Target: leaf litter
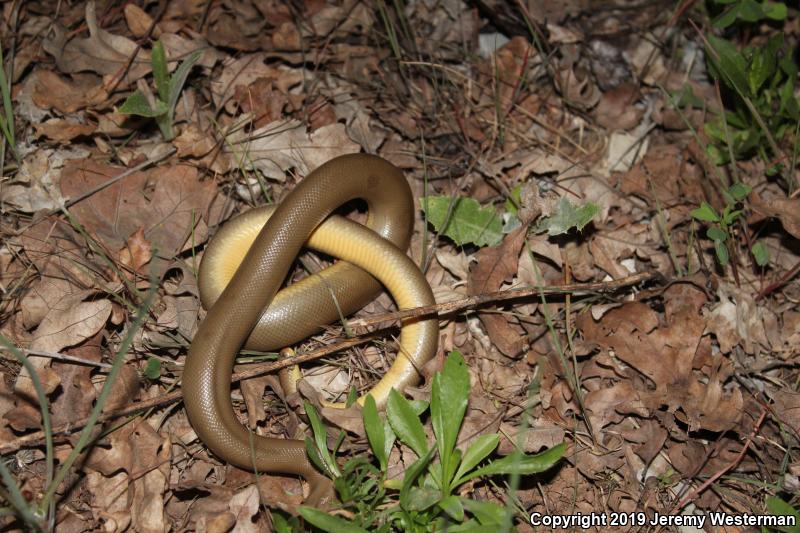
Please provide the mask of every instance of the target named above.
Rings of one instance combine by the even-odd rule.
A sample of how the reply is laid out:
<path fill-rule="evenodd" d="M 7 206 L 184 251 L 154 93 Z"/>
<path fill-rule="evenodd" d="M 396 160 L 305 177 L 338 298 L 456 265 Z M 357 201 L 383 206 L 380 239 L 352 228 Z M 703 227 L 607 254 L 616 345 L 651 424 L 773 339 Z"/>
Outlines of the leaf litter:
<path fill-rule="evenodd" d="M 293 517 L 305 488 L 297 478 L 250 473 L 221 463 L 196 439 L 181 405 L 156 402 L 176 389 L 188 346 L 203 315 L 194 278 L 207 240 L 231 214 L 281 198 L 299 179 L 337 154 L 375 152 L 405 169 L 419 208 L 410 254 L 425 267 L 438 303 L 514 288 L 619 280 L 634 273 L 657 272 L 661 279 L 615 293 L 527 298 L 441 316 L 442 352 L 424 369 L 425 383 L 407 393 L 416 400 L 430 400 L 430 377 L 441 368 L 445 351 L 459 350 L 469 362 L 471 389 L 459 446 L 491 432 L 501 435 L 498 453 L 537 452 L 565 441 L 570 450 L 556 469 L 510 488 L 501 477 L 463 485 L 462 495 L 503 504 L 513 490 L 518 530 L 530 530 L 526 516 L 532 512 L 764 513 L 768 496 L 784 498 L 797 508 L 800 401 L 796 386 L 800 339 L 800 228 L 797 192 L 786 188 L 757 157 L 716 168 L 706 153 L 705 119 L 721 107 L 702 45 L 686 19 L 654 4 L 631 10 L 621 1 L 593 11 L 581 3 L 529 3 L 510 18 L 497 2 L 388 4 L 219 2 L 181 1 L 165 3 L 72 2 L 55 11 L 47 2 L 28 1 L 15 17 L 3 9 L 3 51 L 16 50 L 11 90 L 20 161 L 7 154 L 0 191 L 3 218 L 0 245 L 0 333 L 27 352 L 51 402 L 58 458 L 65 460 L 106 379 L 107 369 L 152 281 L 158 284 L 154 306 L 129 351 L 106 415 L 129 405 L 149 405 L 125 424 L 106 423 L 91 450 L 59 489 L 54 524 L 62 531 L 261 531 L 273 527 L 277 510 Z M 286 395 L 273 375 L 247 379 L 231 393 L 237 413 L 259 434 L 288 438 L 306 435 L 306 418 L 292 407 L 355 387 L 366 390 L 391 363 L 393 339 L 352 349 L 333 366 L 301 383 L 299 395 Z M 47 489 L 38 405 L 30 375 L 4 350 L 0 391 L 0 449 L 14 462 L 17 482 L 37 498 Z M 197 49 L 203 52 L 176 104 L 176 139 L 166 144 L 152 123 L 117 112 L 127 96 L 152 77 L 150 51 L 156 38 L 164 44 L 170 70 Z M 720 214 L 725 207 L 724 184 L 734 178 L 752 188 L 740 223 L 731 230 L 732 265 L 719 265 L 713 242 L 690 212 L 705 202 Z M 323 410 L 331 445 L 344 430 L 339 459 L 368 453 L 360 412 Z M 415 456 L 399 443 L 389 456 L 389 477 L 401 477 Z M 304 344 L 304 350 L 335 342 L 345 335 L 337 325 Z M 771 257 L 767 267 L 755 266 L 747 251 L 757 238 Z M 392 311 L 386 295 L 356 316 Z M 159 361 L 158 374 L 144 373 L 149 360 Z M 704 14 L 685 3 L 694 21 Z M 4 516 L 3 527 L 20 526 Z M 707 491 L 703 481 L 719 476 Z"/>

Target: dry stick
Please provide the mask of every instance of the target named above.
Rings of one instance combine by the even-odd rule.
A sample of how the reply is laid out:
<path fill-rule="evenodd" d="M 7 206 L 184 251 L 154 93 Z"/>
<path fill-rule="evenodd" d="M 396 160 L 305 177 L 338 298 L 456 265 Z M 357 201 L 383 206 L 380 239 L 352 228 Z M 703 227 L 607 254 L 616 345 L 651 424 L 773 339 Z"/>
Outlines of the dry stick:
<path fill-rule="evenodd" d="M 759 292 L 755 299 L 757 301 L 763 298 L 787 284 L 795 276 L 800 272 L 800 261 L 794 266 L 788 272 L 777 281 L 769 285 Z"/>
<path fill-rule="evenodd" d="M 32 356 L 49 358 L 62 361 L 108 369 L 112 367 L 110 364 L 98 361 L 95 361 L 62 353 L 38 350 L 34 349 L 26 349 L 17 347 L 17 349 L 27 355 Z M 0 351 L 9 351 L 4 347 L 0 347 Z"/>
<path fill-rule="evenodd" d="M 356 327 L 364 327 L 381 323 L 434 314 L 447 314 L 488 303 L 528 297 L 539 297 L 543 294 L 548 295 L 566 294 L 579 295 L 601 292 L 613 292 L 623 288 L 661 277 L 658 272 L 645 272 L 608 282 L 603 282 L 549 286 L 531 289 L 519 289 L 493 292 L 449 302 L 421 307 L 350 321 L 349 325 Z M 375 331 L 309 352 L 285 358 L 274 362 L 254 365 L 245 371 L 234 373 L 230 379 L 233 383 L 320 358 L 345 349 L 365 343 L 378 337 L 379 331 Z M 132 414 L 180 400 L 183 395 L 179 390 L 159 397 L 139 402 L 118 410 L 101 414 L 98 422 Z M 43 432 L 39 431 L 18 438 L 11 442 L 0 444 L 0 455 L 13 452 L 23 447 L 37 445 L 45 438 Z M 71 433 L 80 429 L 85 425 L 87 417 L 72 422 L 61 424 L 53 428 L 53 434 Z"/>
<path fill-rule="evenodd" d="M 420 307 L 358 319 L 352 319 L 347 323 L 352 327 L 365 327 L 386 322 L 429 315 L 434 313 L 445 314 L 489 303 L 546 295 L 570 294 L 577 296 L 600 292 L 613 292 L 625 287 L 635 285 L 661 277 L 659 272 L 644 272 L 607 282 L 583 283 L 505 290 L 492 292 L 447 302 Z"/>

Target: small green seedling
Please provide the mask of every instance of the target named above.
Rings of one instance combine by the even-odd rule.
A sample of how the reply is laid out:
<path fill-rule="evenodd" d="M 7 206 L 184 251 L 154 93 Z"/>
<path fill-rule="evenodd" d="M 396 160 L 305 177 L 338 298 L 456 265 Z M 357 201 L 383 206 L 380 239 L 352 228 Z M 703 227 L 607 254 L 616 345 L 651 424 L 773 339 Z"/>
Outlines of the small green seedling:
<path fill-rule="evenodd" d="M 699 207 L 691 211 L 692 217 L 700 221 L 710 223 L 706 233 L 707 237 L 713 241 L 717 259 L 722 267 L 726 266 L 730 260 L 729 247 L 731 243 L 732 227 L 743 213 L 739 207 L 752 189 L 748 186 L 738 182 L 722 193 L 726 203 L 721 214 L 716 212 L 715 208 L 703 201 Z M 751 250 L 755 261 L 760 266 L 765 266 L 770 259 L 766 248 L 760 241 L 754 244 Z"/>
<path fill-rule="evenodd" d="M 170 77 L 168 70 L 166 56 L 162 42 L 158 40 L 153 47 L 151 60 L 157 95 L 153 95 L 144 83 L 140 84 L 140 88 L 128 97 L 119 110 L 122 113 L 145 117 L 154 118 L 165 139 L 169 141 L 175 137 L 173 126 L 175 108 L 180 94 L 192 67 L 199 59 L 202 51 L 197 50 L 191 53 L 177 68 Z"/>
<path fill-rule="evenodd" d="M 300 507 L 300 514 L 312 525 L 324 531 L 383 531 L 398 530 L 414 532 L 441 531 L 471 531 L 477 528 L 505 528 L 512 522 L 505 507 L 496 503 L 471 499 L 458 493 L 459 487 L 472 479 L 509 474 L 529 475 L 542 472 L 554 466 L 564 454 L 566 448 L 563 443 L 537 455 L 517 453 L 498 459 L 490 458 L 500 442 L 498 434 L 486 434 L 477 438 L 465 449 L 457 446 L 457 436 L 463 422 L 469 397 L 470 381 L 466 364 L 460 353 L 452 352 L 446 360 L 443 370 L 434 376 L 431 402 L 409 401 L 392 389 L 387 404 L 385 422 L 381 416 L 372 397 L 367 397 L 362 414 L 369 445 L 378 465 L 362 456 L 349 460 L 342 469 L 328 465 L 322 470 L 334 476 L 334 485 L 343 504 L 344 512 L 334 516 L 313 508 Z M 403 480 L 387 480 L 388 459 L 397 439 L 411 449 L 418 459 L 406 469 Z M 333 459 L 325 448 L 325 432 L 312 406 L 306 405 L 315 438 L 308 440 L 308 446 L 316 448 L 311 456 L 325 456 Z M 435 442 L 431 447 L 420 416 L 426 411 L 430 412 Z M 352 519 L 341 518 L 345 514 Z"/>

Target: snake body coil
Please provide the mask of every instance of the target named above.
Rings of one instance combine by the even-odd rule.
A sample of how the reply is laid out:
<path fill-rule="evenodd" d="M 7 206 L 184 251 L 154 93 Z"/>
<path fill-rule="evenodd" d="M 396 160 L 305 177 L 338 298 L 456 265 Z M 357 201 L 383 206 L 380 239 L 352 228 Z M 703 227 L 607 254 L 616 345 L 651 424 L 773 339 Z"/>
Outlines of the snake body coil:
<path fill-rule="evenodd" d="M 251 349 L 273 350 L 297 343 L 340 316 L 354 311 L 373 298 L 381 288 L 375 277 L 390 291 L 400 309 L 434 304 L 432 292 L 421 272 L 403 251 L 408 245 L 413 217 L 413 202 L 410 189 L 399 170 L 379 157 L 357 154 L 338 157 L 316 169 L 292 191 L 276 209 L 255 209 L 227 223 L 208 247 L 201 266 L 200 285 L 203 302 L 209 310 L 190 347 L 182 379 L 185 404 L 190 421 L 201 440 L 221 458 L 243 468 L 303 475 L 312 486 L 310 501 L 322 501 L 331 485 L 308 462 L 304 441 L 253 436 L 237 421 L 230 398 L 230 378 L 237 351 L 244 345 Z M 382 405 L 392 388 L 401 389 L 419 379 L 416 370 L 436 353 L 438 329 L 436 320 L 418 320 L 404 324 L 400 337 L 400 350 L 391 369 L 369 393 Z M 280 287 L 303 244 L 353 263 L 340 262 L 279 292 Z M 339 217 L 328 217 L 335 209 L 354 199 L 364 199 L 369 207 L 366 227 Z"/>

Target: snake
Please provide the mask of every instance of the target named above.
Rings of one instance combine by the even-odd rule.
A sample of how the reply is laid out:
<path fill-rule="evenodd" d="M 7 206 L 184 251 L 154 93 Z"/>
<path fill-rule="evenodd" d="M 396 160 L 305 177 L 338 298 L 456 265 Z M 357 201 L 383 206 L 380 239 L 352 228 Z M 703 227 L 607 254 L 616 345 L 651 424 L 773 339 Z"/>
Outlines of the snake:
<path fill-rule="evenodd" d="M 208 245 L 203 256 L 198 277 L 201 300 L 207 312 L 190 345 L 182 375 L 182 390 L 188 419 L 200 440 L 219 458 L 234 465 L 259 472 L 295 474 L 305 478 L 311 488 L 306 502 L 321 506 L 332 501 L 331 483 L 309 462 L 304 441 L 256 435 L 239 422 L 232 405 L 230 382 L 235 360 L 241 348 L 269 351 L 298 343 L 330 323 L 363 307 L 386 287 L 400 310 L 436 303 L 430 287 L 416 263 L 405 254 L 413 228 L 414 209 L 412 192 L 402 172 L 388 161 L 370 154 L 347 154 L 330 160 L 313 170 L 290 191 L 279 205 L 251 209 L 224 224 Z M 389 370 L 368 393 L 382 407 L 393 388 L 399 391 L 418 382 L 420 368 L 437 353 L 439 323 L 434 319 L 405 319 L 398 340 L 399 350 Z M 281 288 L 298 254 L 304 246 L 341 259 L 330 266 L 282 289 Z M 357 199 L 367 203 L 367 217 L 364 226 L 333 212 Z M 363 406 L 365 395 L 357 400 Z"/>

